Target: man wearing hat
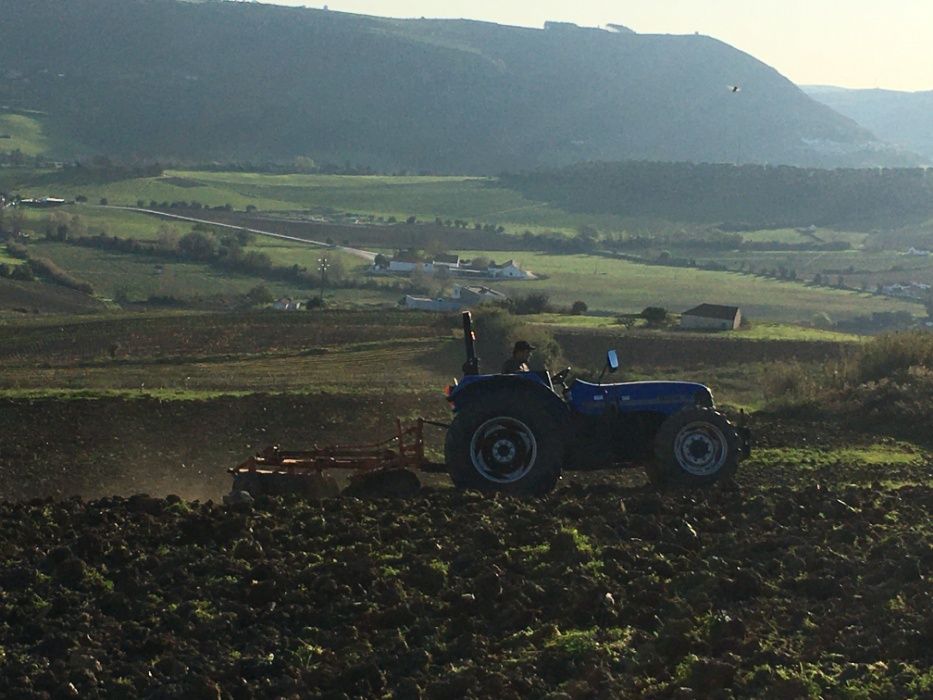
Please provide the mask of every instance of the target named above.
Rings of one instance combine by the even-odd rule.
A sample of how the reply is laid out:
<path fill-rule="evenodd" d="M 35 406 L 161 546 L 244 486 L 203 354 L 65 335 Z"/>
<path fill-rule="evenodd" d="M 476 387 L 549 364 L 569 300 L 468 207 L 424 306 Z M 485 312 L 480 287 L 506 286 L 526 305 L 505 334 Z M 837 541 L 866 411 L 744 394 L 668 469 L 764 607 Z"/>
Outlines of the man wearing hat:
<path fill-rule="evenodd" d="M 530 344 L 525 340 L 519 340 L 514 344 L 512 356 L 505 361 L 502 370 L 502 374 L 509 374 L 530 371 L 528 364 L 531 354 L 535 347 Z"/>

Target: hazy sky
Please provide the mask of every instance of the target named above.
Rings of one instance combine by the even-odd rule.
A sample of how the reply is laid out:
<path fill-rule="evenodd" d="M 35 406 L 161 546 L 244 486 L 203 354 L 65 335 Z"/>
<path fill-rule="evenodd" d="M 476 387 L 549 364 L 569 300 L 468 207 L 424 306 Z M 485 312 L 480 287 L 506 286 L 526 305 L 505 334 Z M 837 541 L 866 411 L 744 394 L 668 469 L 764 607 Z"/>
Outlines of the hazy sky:
<path fill-rule="evenodd" d="M 764 61 L 798 84 L 827 84 L 848 87 L 878 87 L 902 90 L 933 90 L 933 0 L 619 0 L 613 3 L 606 0 L 446 0 L 442 2 L 423 0 L 326 0 L 331 10 L 395 17 L 462 17 L 510 24 L 541 27 L 545 20 L 571 21 L 589 27 L 619 22 L 641 33 L 701 33 L 716 37 Z M 276 4 L 321 7 L 325 4 L 305 0 L 264 0 Z"/>

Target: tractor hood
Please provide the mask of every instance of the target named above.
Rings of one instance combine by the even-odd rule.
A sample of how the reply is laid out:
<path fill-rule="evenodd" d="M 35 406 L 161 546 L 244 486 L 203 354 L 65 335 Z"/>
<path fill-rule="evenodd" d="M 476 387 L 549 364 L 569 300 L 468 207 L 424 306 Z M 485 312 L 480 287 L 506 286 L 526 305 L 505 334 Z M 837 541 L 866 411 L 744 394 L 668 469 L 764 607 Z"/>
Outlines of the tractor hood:
<path fill-rule="evenodd" d="M 708 387 L 698 383 L 675 381 L 644 381 L 609 384 L 595 384 L 578 380 L 573 383 L 567 397 L 574 411 L 582 414 L 597 415 L 613 409 L 625 412 L 632 411 L 652 411 L 668 415 L 676 412 L 687 406 L 713 406 L 712 395 Z"/>

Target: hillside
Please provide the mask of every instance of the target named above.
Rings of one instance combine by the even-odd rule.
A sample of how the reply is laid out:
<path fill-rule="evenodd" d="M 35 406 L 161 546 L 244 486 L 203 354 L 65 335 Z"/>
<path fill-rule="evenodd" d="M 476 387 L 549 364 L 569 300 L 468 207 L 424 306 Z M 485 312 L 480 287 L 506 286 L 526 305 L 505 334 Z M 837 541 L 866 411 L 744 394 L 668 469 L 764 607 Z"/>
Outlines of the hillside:
<path fill-rule="evenodd" d="M 327 11 L 238 3 L 189 3 L 170 0 L 6 0 L 0 36 L 0 103 L 8 112 L 28 110 L 45 131 L 58 156 L 101 154 L 186 161 L 286 161 L 303 154 L 319 163 L 356 164 L 377 169 L 486 173 L 598 159 L 788 163 L 824 166 L 906 164 L 915 159 L 879 143 L 869 132 L 809 98 L 787 79 L 749 55 L 706 36 L 639 35 L 556 25 L 540 30 L 458 20 L 393 20 Z M 731 93 L 728 84 L 741 84 L 741 92 Z"/>
<path fill-rule="evenodd" d="M 926 164 L 933 163 L 933 121 L 930 116 L 933 111 L 933 91 L 909 92 L 875 89 L 857 90 L 824 86 L 807 86 L 802 89 L 816 100 L 849 117 L 870 130 L 883 140 L 922 155 Z"/>

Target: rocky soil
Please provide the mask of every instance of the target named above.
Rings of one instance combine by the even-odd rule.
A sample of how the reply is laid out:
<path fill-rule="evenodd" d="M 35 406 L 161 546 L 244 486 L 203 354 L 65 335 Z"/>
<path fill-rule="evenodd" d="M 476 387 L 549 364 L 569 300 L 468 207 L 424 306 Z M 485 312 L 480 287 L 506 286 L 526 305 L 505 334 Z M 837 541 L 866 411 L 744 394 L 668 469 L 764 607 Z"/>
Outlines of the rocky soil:
<path fill-rule="evenodd" d="M 899 486 L 864 473 L 847 473 L 845 465 L 747 470 L 737 483 L 699 493 L 657 495 L 629 477 L 603 472 L 569 478 L 553 495 L 541 500 L 499 499 L 428 486 L 416 496 L 405 500 L 343 498 L 314 503 L 265 498 L 233 506 L 143 496 L 0 503 L 0 688 L 2 697 L 266 698 L 270 697 L 527 698 L 932 698 L 933 608 L 930 581 L 933 563 L 931 464 L 900 466 L 915 483 Z"/>

